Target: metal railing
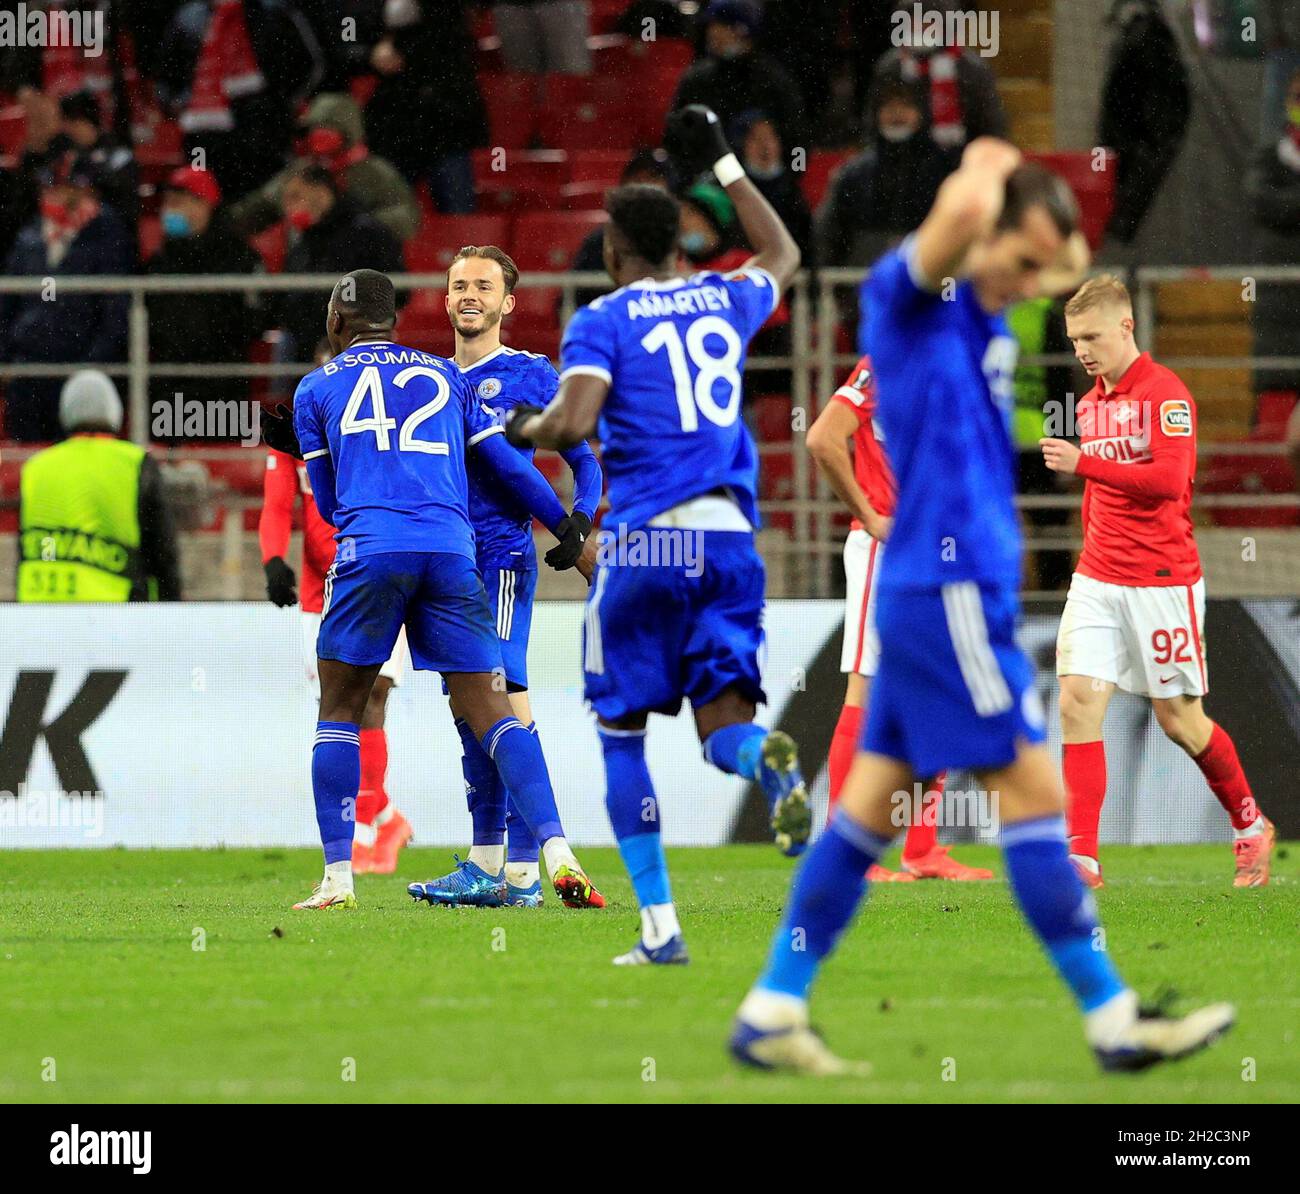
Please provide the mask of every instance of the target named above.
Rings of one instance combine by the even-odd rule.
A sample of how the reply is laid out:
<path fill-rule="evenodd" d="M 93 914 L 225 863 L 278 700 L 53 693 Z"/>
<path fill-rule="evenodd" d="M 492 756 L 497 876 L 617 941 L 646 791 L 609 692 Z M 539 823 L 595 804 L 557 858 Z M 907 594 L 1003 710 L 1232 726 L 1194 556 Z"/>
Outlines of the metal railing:
<path fill-rule="evenodd" d="M 125 382 L 130 437 L 142 444 L 150 439 L 150 381 L 158 377 L 268 379 L 301 377 L 311 366 L 298 362 L 210 364 L 150 361 L 149 297 L 168 294 L 231 292 L 254 294 L 317 291 L 326 297 L 338 280 L 334 275 L 256 275 L 91 277 L 0 277 L 0 294 L 81 293 L 129 295 L 127 355 L 123 362 L 59 364 L 0 364 L 0 382 L 21 378 L 61 378 L 92 365 Z M 860 284 L 866 272 L 852 267 L 799 272 L 788 293 L 790 355 L 748 357 L 747 370 L 789 370 L 791 409 L 802 412 L 807 427 L 859 356 L 836 348 L 836 329 L 842 320 L 840 297 Z M 824 476 L 812 466 L 801 435 L 792 429 L 790 440 L 759 444 L 760 458 L 790 455 L 792 495 L 759 503 L 766 517 L 789 518 L 790 536 L 765 536 L 764 552 L 785 557 L 785 566 L 803 574 L 795 589 L 808 596 L 828 596 L 834 590 L 842 514 Z M 1133 289 L 1140 344 L 1153 346 L 1157 314 L 1156 287 L 1167 282 L 1244 280 L 1300 284 L 1300 266 L 1224 266 L 1211 268 L 1145 267 L 1132 271 L 1119 270 Z M 518 281 L 520 290 L 539 288 L 558 292 L 560 325 L 574 313 L 579 290 L 609 288 L 604 272 L 526 273 Z M 1214 356 L 1183 355 L 1161 358 L 1168 367 L 1225 370 L 1269 368 L 1300 370 L 1300 357 Z M 1197 499 L 1198 508 L 1295 508 L 1300 502 L 1295 494 L 1201 494 Z M 1233 442 L 1200 442 L 1200 455 L 1279 456 L 1282 444 Z M 392 274 L 398 292 L 445 291 L 445 272 Z M 1021 495 L 1017 502 L 1023 511 L 1078 508 L 1078 493 Z M 1078 549 L 1078 536 L 1046 532 L 1026 540 L 1030 551 Z M 1075 365 L 1072 354 L 1024 356 L 1025 365 Z M 202 459 L 206 449 L 185 448 L 187 457 Z M 232 508 L 246 504 L 227 494 Z"/>

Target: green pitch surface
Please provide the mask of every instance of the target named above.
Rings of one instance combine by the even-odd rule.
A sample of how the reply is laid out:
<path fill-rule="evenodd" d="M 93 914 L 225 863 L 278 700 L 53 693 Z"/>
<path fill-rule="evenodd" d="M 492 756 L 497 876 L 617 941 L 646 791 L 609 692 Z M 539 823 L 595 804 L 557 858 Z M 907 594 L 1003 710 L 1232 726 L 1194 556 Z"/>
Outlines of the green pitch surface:
<path fill-rule="evenodd" d="M 612 904 L 604 911 L 567 911 L 551 898 L 542 910 L 432 909 L 407 898 L 404 884 L 448 869 L 450 850 L 409 850 L 397 876 L 359 878 L 356 912 L 293 913 L 319 872 L 319 854 L 310 851 L 0 852 L 0 1101 L 402 1101 L 907 1101 L 1294 1102 L 1300 1095 L 1300 857 L 1282 846 L 1269 889 L 1233 891 L 1228 847 L 1109 848 L 1100 903 L 1114 957 L 1145 997 L 1172 986 L 1184 1004 L 1230 998 L 1241 1011 L 1238 1027 L 1208 1052 L 1144 1075 L 1101 1077 L 1085 1049 L 1073 1007 L 1016 915 L 1005 883 L 920 883 L 879 886 L 817 986 L 813 1014 L 837 1052 L 875 1062 L 871 1079 L 809 1080 L 738 1070 L 722 1050 L 732 1012 L 759 968 L 788 887 L 791 867 L 768 846 L 670 851 L 670 866 L 693 960 L 689 967 L 614 969 L 609 958 L 634 944 L 638 919 L 615 851 L 583 851 L 584 861 Z M 964 859 L 1002 869 L 994 850 L 967 848 Z"/>

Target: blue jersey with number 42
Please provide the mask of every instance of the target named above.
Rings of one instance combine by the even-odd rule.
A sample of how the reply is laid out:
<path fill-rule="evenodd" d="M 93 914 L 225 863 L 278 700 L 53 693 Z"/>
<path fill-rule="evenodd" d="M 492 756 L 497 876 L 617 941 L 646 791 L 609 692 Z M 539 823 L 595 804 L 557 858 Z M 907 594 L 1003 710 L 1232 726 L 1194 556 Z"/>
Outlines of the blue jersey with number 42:
<path fill-rule="evenodd" d="M 715 489 L 728 489 L 752 526 L 757 527 L 757 452 L 741 415 L 742 373 L 748 343 L 777 307 L 781 293 L 770 273 L 751 266 L 733 273 L 708 272 L 660 281 L 646 279 L 603 296 L 577 312 L 568 324 L 561 349 L 561 380 L 574 373 L 603 377 L 611 386 L 597 425 L 611 508 L 604 525 L 624 524 L 631 531 L 670 508 Z"/>
<path fill-rule="evenodd" d="M 301 380 L 294 398 L 294 425 L 305 460 L 328 453 L 335 473 L 337 505 L 335 520 L 337 542 L 350 541 L 355 556 L 406 551 L 455 553 L 475 559 L 475 540 L 467 509 L 466 447 L 502 430 L 491 411 L 476 398 L 453 361 L 386 341 L 354 345 Z"/>

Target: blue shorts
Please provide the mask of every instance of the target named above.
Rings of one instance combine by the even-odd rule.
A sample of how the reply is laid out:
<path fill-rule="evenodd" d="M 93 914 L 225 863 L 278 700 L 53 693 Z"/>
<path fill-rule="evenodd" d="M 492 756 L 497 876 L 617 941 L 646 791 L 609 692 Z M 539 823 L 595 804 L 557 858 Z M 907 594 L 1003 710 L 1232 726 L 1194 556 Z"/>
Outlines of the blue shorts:
<path fill-rule="evenodd" d="M 391 653 L 400 628 L 404 623 L 414 668 L 446 673 L 489 672 L 502 669 L 501 650 L 487 596 L 473 560 L 459 554 L 436 552 L 388 552 L 335 561 L 325 579 L 324 606 L 317 644 L 318 657 L 361 666 L 383 664 Z"/>
<path fill-rule="evenodd" d="M 508 692 L 527 691 L 527 654 L 537 577 L 536 570 L 521 570 L 484 568 L 482 572 L 483 583 L 493 613 L 494 623 L 499 640 Z"/>
<path fill-rule="evenodd" d="M 646 529 L 646 533 L 690 538 L 694 550 L 688 555 L 678 547 L 674 563 L 638 563 L 630 552 L 622 559 L 601 564 L 587 599 L 583 637 L 585 696 L 598 716 L 608 721 L 645 711 L 676 715 L 685 696 L 695 707 L 710 702 L 732 685 L 755 703 L 764 702 L 760 656 L 763 646 L 764 568 L 749 532 Z"/>
<path fill-rule="evenodd" d="M 880 589 L 876 616 L 881 648 L 879 668 L 872 684 L 862 745 L 866 750 L 909 763 L 918 777 L 930 777 L 947 768 L 994 770 L 1012 763 L 1020 741 L 1043 742 L 1046 726 L 1032 664 L 1016 643 L 1015 630 L 1019 615 L 1019 597 L 1015 591 L 980 585 L 972 581 L 919 590 Z"/>

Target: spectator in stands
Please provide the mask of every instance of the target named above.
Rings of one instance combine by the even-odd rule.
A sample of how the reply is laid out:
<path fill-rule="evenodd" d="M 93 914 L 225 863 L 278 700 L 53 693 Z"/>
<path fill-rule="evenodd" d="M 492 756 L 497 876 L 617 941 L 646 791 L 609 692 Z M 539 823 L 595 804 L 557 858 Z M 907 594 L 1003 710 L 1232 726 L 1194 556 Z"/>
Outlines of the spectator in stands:
<path fill-rule="evenodd" d="M 139 219 L 139 181 L 135 159 L 130 144 L 124 144 L 102 127 L 99 102 L 94 94 L 87 90 L 64 96 L 59 102 L 61 123 L 61 143 L 87 156 L 97 167 L 103 201 L 113 206 L 133 234 Z"/>
<path fill-rule="evenodd" d="M 365 111 L 366 132 L 373 151 L 389 159 L 413 187 L 424 180 L 439 212 L 461 214 L 475 210 L 475 195 L 471 150 L 489 144 L 486 110 L 475 71 L 475 46 L 468 30 L 463 0 L 392 0 L 384 6 L 386 34 L 373 48 L 370 61 L 379 81 Z"/>
<path fill-rule="evenodd" d="M 111 379 L 101 371 L 87 370 L 73 375 L 61 388 L 57 414 L 68 439 L 33 455 L 22 468 L 17 599 L 21 602 L 72 602 L 179 601 L 182 595 L 176 536 L 158 465 L 143 447 L 119 439 L 123 421 L 123 404 Z"/>
<path fill-rule="evenodd" d="M 221 202 L 221 191 L 211 172 L 183 166 L 171 174 L 166 182 L 161 212 L 164 242 L 147 264 L 146 271 L 155 276 L 219 274 L 249 274 L 261 271 L 261 258 L 233 230 Z M 266 316 L 255 295 L 244 292 L 194 292 L 149 294 L 148 304 L 151 359 L 157 362 L 218 365 L 246 362 L 251 343 L 265 328 Z M 150 389 L 151 409 L 172 401 L 175 394 L 206 403 L 248 399 L 248 380 L 224 376 L 217 367 L 208 376 L 183 378 L 154 374 Z"/>
<path fill-rule="evenodd" d="M 1008 122 L 997 88 L 995 75 L 984 59 L 957 46 L 926 46 L 924 30 L 907 21 L 896 27 L 905 42 L 884 54 L 874 65 L 868 95 L 865 127 L 872 128 L 872 114 L 879 110 L 883 92 L 901 82 L 916 86 L 921 99 L 925 134 L 937 145 L 945 150 L 959 150 L 969 141 L 984 135 L 1007 137 Z M 954 6 L 955 0 L 926 0 L 925 11 L 946 11 Z M 913 14 L 915 6 L 911 0 L 899 0 L 896 10 Z"/>
<path fill-rule="evenodd" d="M 89 275 L 124 276 L 135 269 L 136 250 L 126 226 L 114 210 L 102 202 L 96 164 L 87 157 L 68 152 L 47 167 L 41 177 L 40 215 L 21 230 L 2 269 L 4 274 L 51 279 L 49 291 L 0 295 L 0 360 L 9 363 L 113 363 L 125 359 L 129 302 L 127 294 L 66 293 L 58 291 L 58 277 Z M 16 379 L 6 386 L 6 434 L 24 442 L 55 439 L 59 432 L 57 406 L 60 384 L 59 379 Z"/>
<path fill-rule="evenodd" d="M 780 62 L 754 47 L 754 38 L 761 22 L 761 12 L 751 0 L 712 0 L 699 14 L 705 28 L 704 43 L 705 54 L 683 73 L 671 105 L 673 110 L 695 102 L 713 108 L 725 126 L 747 111 L 756 109 L 767 113 L 778 130 L 781 141 L 785 146 L 806 146 L 804 103 L 798 87 Z"/>
<path fill-rule="evenodd" d="M 212 170 L 228 202 L 236 200 L 265 182 L 281 168 L 293 137 L 295 112 L 301 100 L 315 91 L 324 75 L 325 59 L 310 27 L 297 7 L 285 0 L 190 0 L 178 8 L 168 28 L 159 55 L 160 68 L 155 87 L 165 108 L 179 119 L 190 164 Z"/>
<path fill-rule="evenodd" d="M 550 73 L 585 75 L 592 73 L 592 62 L 587 40 L 589 33 L 588 4 L 583 0 L 494 0 L 493 7 L 496 28 L 507 70 L 538 75 Z"/>
<path fill-rule="evenodd" d="M 395 237 L 373 217 L 363 213 L 347 195 L 340 193 L 333 172 L 312 162 L 295 165 L 281 189 L 282 212 L 296 235 L 285 259 L 285 273 L 319 273 L 337 277 L 359 267 L 391 273 L 403 270 L 401 246 Z M 321 334 L 329 288 L 304 292 L 275 292 L 273 308 L 285 337 L 280 354 L 282 360 L 308 361 Z"/>
<path fill-rule="evenodd" d="M 334 175 L 339 191 L 347 195 L 359 209 L 372 216 L 403 242 L 414 235 L 420 224 L 420 208 L 409 185 L 388 160 L 371 152 L 365 142 L 361 109 L 349 95 L 323 92 L 313 100 L 301 122 L 297 161 L 309 160 L 326 168 Z M 291 170 L 287 167 L 262 187 L 232 206 L 230 215 L 239 231 L 248 236 L 256 235 L 281 219 L 280 191 Z"/>
<path fill-rule="evenodd" d="M 1246 189 L 1254 230 L 1252 260 L 1268 265 L 1300 265 L 1300 69 L 1291 75 L 1284 99 L 1285 128 L 1276 140 L 1258 150 L 1246 178 Z M 1257 355 L 1300 356 L 1300 284 L 1283 282 L 1259 283 L 1252 312 Z M 1275 390 L 1300 392 L 1300 369 L 1257 369 L 1255 376 L 1256 393 Z"/>
<path fill-rule="evenodd" d="M 668 189 L 668 168 L 666 156 L 662 150 L 643 149 L 636 152 L 624 167 L 620 176 L 619 185 L 647 185 Z M 586 235 L 569 266 L 573 272 L 604 271 L 604 228 L 596 227 Z M 600 288 L 582 288 L 575 292 L 576 305 L 581 306 L 610 291 L 613 287 L 608 285 Z"/>
<path fill-rule="evenodd" d="M 777 213 L 799 246 L 805 263 L 811 262 L 811 233 L 812 217 L 797 174 L 790 169 L 790 160 L 782 144 L 776 126 L 764 112 L 750 111 L 737 118 L 728 129 L 728 143 L 740 147 L 740 155 L 747 174 Z"/>
<path fill-rule="evenodd" d="M 816 259 L 823 267 L 867 266 L 921 222 L 931 206 L 941 182 L 958 164 L 961 150 L 942 148 L 926 135 L 924 101 L 916 84 L 896 80 L 881 85 L 875 92 L 871 123 L 872 134 L 863 152 L 846 162 L 834 175 L 816 219 Z"/>
<path fill-rule="evenodd" d="M 1159 0 L 1135 0 L 1114 6 L 1109 19 L 1118 31 L 1111 48 L 1102 92 L 1097 145 L 1113 148 L 1118 155 L 1115 203 L 1105 235 L 1125 245 L 1133 241 L 1181 147 L 1190 117 L 1190 89 L 1187 71 L 1180 54 L 1178 40 L 1163 13 Z"/>

